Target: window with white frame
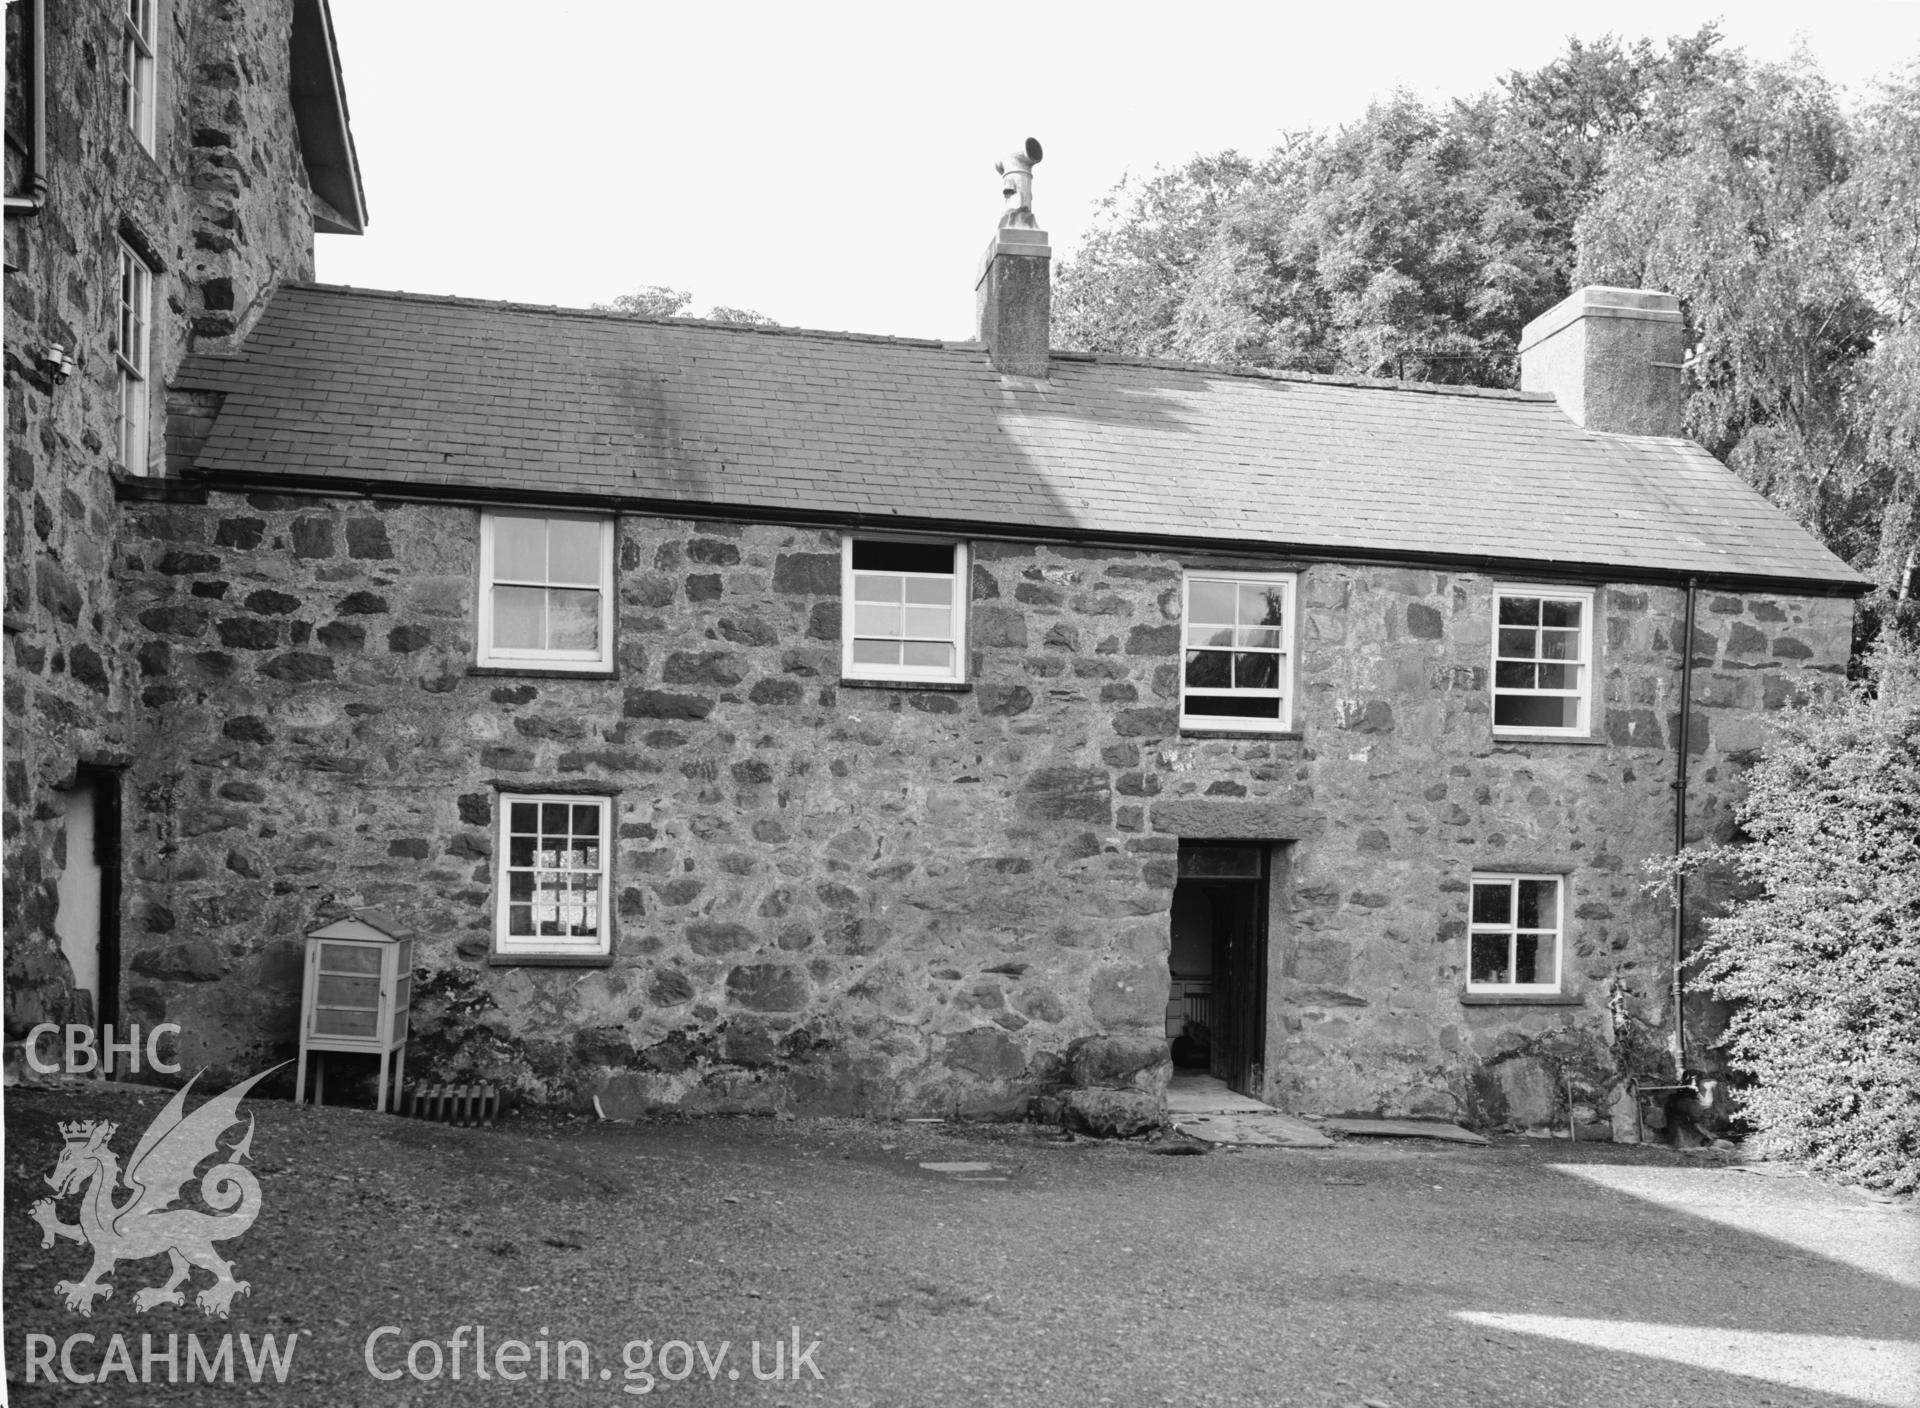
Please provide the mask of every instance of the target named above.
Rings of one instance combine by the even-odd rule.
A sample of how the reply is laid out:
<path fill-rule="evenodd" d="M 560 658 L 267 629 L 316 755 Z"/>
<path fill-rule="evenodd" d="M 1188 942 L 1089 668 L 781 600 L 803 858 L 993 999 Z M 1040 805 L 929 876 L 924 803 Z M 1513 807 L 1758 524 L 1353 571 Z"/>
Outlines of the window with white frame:
<path fill-rule="evenodd" d="M 1471 917 L 1469 939 L 1468 992 L 1473 993 L 1547 994 L 1560 992 L 1563 939 L 1564 886 L 1560 876 L 1474 873 L 1471 883 Z"/>
<path fill-rule="evenodd" d="M 119 455 L 126 472 L 143 476 L 148 470 L 149 435 L 148 430 L 151 391 L 149 373 L 152 274 L 145 262 L 122 242 L 119 252 L 119 321 L 116 350 L 118 371 L 120 424 Z"/>
<path fill-rule="evenodd" d="M 1592 622 L 1594 594 L 1591 590 L 1507 586 L 1496 591 L 1493 674 L 1493 727 L 1495 732 L 1584 735 L 1590 731 L 1592 680 Z"/>
<path fill-rule="evenodd" d="M 156 73 L 156 0 L 126 0 L 122 31 L 123 61 L 122 79 L 124 115 L 129 128 L 146 151 L 153 152 L 155 143 Z"/>
<path fill-rule="evenodd" d="M 1292 727 L 1292 617 L 1297 578 L 1292 574 L 1190 571 L 1185 576 L 1183 610 L 1183 662 L 1180 724 L 1184 728 L 1280 733 Z"/>
<path fill-rule="evenodd" d="M 603 672 L 612 668 L 614 522 L 608 519 L 485 511 L 481 517 L 478 663 L 483 666 Z"/>
<path fill-rule="evenodd" d="M 908 682 L 962 682 L 965 678 L 965 637 L 967 553 L 964 544 L 847 536 L 843 540 L 843 678 Z"/>
<path fill-rule="evenodd" d="M 501 955 L 530 954 L 596 956 L 610 953 L 608 894 L 612 798 L 591 796 L 502 794 L 499 798 L 499 832 L 497 850 L 495 949 Z"/>

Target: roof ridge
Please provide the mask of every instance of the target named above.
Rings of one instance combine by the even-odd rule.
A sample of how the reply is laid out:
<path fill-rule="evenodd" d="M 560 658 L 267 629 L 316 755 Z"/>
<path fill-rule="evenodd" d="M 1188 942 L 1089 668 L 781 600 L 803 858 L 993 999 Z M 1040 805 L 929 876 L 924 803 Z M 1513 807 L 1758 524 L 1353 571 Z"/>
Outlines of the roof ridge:
<path fill-rule="evenodd" d="M 985 349 L 978 339 L 941 339 L 776 325 L 770 326 L 711 319 L 655 315 L 453 295 L 440 295 L 317 282 L 283 284 L 287 290 L 306 290 L 396 301 L 539 313 L 587 320 L 697 328 L 761 336 L 802 337 L 844 342 L 906 346 L 975 353 Z M 1552 401 L 1552 393 L 1452 385 L 1350 375 L 1315 373 L 1240 364 L 1192 362 L 1175 359 L 1141 358 L 1055 347 L 1048 356 L 1061 362 L 1136 367 L 1360 389 L 1531 402 Z"/>
<path fill-rule="evenodd" d="M 1123 355 L 1054 348 L 1049 354 L 1054 360 L 1181 371 L 1375 390 L 1537 402 L 1554 400 L 1553 393 L 1515 389 L 1466 386 L 1344 374 L 1315 373 L 1242 364 L 1192 362 L 1175 359 L 1127 357 Z"/>
<path fill-rule="evenodd" d="M 396 301 L 537 313 L 599 321 L 690 327 L 767 336 L 810 337 L 846 341 L 939 348 L 977 349 L 981 344 L 905 336 L 746 323 L 723 320 L 641 314 L 621 310 L 585 308 L 453 295 L 439 295 L 316 282 L 296 283 L 289 281 L 281 286 L 287 290 L 345 294 Z"/>

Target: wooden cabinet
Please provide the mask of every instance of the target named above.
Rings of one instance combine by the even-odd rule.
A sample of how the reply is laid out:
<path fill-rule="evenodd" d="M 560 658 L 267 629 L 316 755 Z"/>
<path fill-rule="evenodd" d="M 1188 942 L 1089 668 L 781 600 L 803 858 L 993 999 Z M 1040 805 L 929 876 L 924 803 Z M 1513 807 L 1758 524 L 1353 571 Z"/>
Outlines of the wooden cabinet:
<path fill-rule="evenodd" d="M 307 934 L 299 1055 L 296 1079 L 296 1102 L 305 1102 L 308 1053 L 349 1052 L 379 1057 L 379 1085 L 375 1109 L 385 1110 L 390 1072 L 396 1109 L 403 1080 L 413 972 L 413 933 L 380 909 L 368 908 Z M 314 1102 L 323 1104 L 324 1066 L 315 1062 Z"/>

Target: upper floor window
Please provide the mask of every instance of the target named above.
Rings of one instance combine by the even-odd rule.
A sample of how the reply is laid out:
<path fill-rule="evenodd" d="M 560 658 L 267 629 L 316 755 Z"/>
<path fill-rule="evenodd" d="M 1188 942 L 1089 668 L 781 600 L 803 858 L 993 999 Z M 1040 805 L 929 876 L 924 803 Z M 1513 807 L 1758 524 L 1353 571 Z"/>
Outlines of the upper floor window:
<path fill-rule="evenodd" d="M 502 794 L 499 798 L 500 830 L 497 847 L 495 949 L 500 955 L 529 954 L 599 956 L 609 953 L 608 901 L 611 799 L 602 796 Z"/>
<path fill-rule="evenodd" d="M 481 515 L 479 637 L 478 663 L 482 665 L 601 672 L 612 668 L 614 523 L 611 519 L 486 512 Z"/>
<path fill-rule="evenodd" d="M 1495 732 L 1584 735 L 1590 731 L 1592 676 L 1592 619 L 1594 594 L 1591 590 L 1509 587 L 1495 591 L 1496 620 L 1493 671 L 1493 727 Z"/>
<path fill-rule="evenodd" d="M 1292 574 L 1194 572 L 1187 573 L 1184 581 L 1183 634 L 1184 652 L 1180 723 L 1183 728 L 1281 733 L 1292 728 L 1292 615 L 1297 578 Z"/>
<path fill-rule="evenodd" d="M 120 460 L 127 473 L 144 475 L 148 468 L 150 389 L 149 372 L 152 275 L 147 265 L 123 242 L 119 250 L 119 319 L 116 352 L 118 370 L 120 430 L 119 447 Z"/>
<path fill-rule="evenodd" d="M 966 550 L 964 544 L 916 542 L 848 536 L 843 539 L 843 678 L 912 682 L 962 682 L 965 677 Z"/>
<path fill-rule="evenodd" d="M 122 77 L 125 118 L 130 129 L 145 150 L 153 153 L 155 142 L 156 75 L 156 0 L 126 0 L 123 22 L 123 70 Z"/>
<path fill-rule="evenodd" d="M 1564 889 L 1560 876 L 1475 873 L 1472 877 L 1468 992 L 1556 994 L 1560 989 Z"/>

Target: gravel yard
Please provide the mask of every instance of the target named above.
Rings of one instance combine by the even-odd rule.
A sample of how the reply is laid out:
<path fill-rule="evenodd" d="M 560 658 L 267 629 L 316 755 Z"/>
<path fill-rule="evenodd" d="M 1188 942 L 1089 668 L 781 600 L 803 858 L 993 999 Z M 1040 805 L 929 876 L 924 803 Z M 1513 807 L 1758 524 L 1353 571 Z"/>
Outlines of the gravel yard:
<path fill-rule="evenodd" d="M 136 1311 L 133 1292 L 165 1279 L 165 1259 L 123 1263 L 89 1319 L 68 1311 L 53 1285 L 86 1271 L 86 1251 L 67 1239 L 46 1250 L 30 1212 L 62 1148 L 58 1121 L 117 1120 L 112 1146 L 124 1161 L 168 1095 L 136 1087 L 74 1084 L 6 1092 L 5 1340 L 12 1403 L 360 1404 L 711 1401 L 764 1405 L 1325 1405 L 1330 1408 L 1920 1404 L 1920 1215 L 1843 1189 L 1712 1166 L 1661 1151 L 1509 1139 L 1484 1149 L 1409 1140 L 1347 1141 L 1328 1151 L 1253 1149 L 1168 1158 L 1137 1144 L 1065 1143 L 1033 1128 L 717 1119 L 618 1124 L 513 1117 L 493 1130 L 462 1130 L 355 1110 L 248 1101 L 262 1210 L 253 1228 L 221 1248 L 250 1287 L 223 1322 L 187 1306 Z M 171 1382 L 231 1333 L 235 1383 Z M 247 1354 L 299 1332 L 281 1383 L 269 1357 L 252 1383 Z"/>

